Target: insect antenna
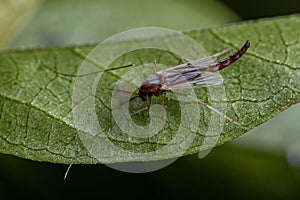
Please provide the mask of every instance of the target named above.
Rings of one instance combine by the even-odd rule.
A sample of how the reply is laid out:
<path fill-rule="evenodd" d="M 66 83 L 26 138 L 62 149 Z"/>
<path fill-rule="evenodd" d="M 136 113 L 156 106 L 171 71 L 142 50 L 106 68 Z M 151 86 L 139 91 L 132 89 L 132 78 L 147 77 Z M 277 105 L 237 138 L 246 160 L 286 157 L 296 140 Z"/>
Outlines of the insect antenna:
<path fill-rule="evenodd" d="M 111 71 L 115 70 L 120 69 L 131 67 L 133 67 L 136 65 L 134 64 L 130 64 L 122 66 L 112 68 L 101 70 L 95 71 L 90 73 L 82 74 L 69 74 L 61 72 L 59 72 L 53 69 L 48 66 L 43 62 L 41 62 L 41 65 L 45 68 L 59 75 L 70 77 L 82 77 L 91 75 L 96 74 L 100 72 Z"/>

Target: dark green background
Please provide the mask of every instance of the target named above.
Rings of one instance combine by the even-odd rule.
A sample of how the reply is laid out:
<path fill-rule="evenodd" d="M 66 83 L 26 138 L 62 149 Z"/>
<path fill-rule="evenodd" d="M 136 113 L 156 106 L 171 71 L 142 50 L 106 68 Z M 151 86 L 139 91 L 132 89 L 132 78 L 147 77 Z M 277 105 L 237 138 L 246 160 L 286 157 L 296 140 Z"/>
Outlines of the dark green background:
<path fill-rule="evenodd" d="M 159 171 L 143 174 L 130 174 L 116 171 L 103 165 L 81 165 L 72 167 L 67 180 L 63 182 L 63 176 L 67 167 L 66 165 L 43 163 L 20 159 L 9 155 L 0 155 L 0 199 L 29 198 L 49 199 L 84 198 L 103 198 L 112 197 L 125 199 L 129 198 L 134 199 L 163 199 L 168 198 L 176 199 L 189 198 L 254 199 L 300 199 L 300 168 L 293 167 L 286 161 L 284 149 L 279 151 L 275 145 L 267 151 L 262 148 L 255 148 L 255 141 L 260 141 L 259 136 L 254 139 L 246 136 L 241 143 L 235 142 L 227 144 L 215 149 L 205 158 L 200 159 L 195 155 L 181 158 L 171 165 Z M 172 9 L 172 4 L 168 5 L 163 4 L 153 5 L 153 12 L 143 15 L 143 9 L 140 13 L 139 20 L 134 19 L 130 20 L 126 19 L 122 24 L 107 31 L 105 26 L 102 26 L 103 30 L 101 36 L 90 34 L 88 28 L 84 26 L 86 37 L 73 37 L 74 32 L 69 32 L 70 38 L 66 37 L 66 33 L 62 33 L 51 24 L 44 24 L 45 27 L 41 27 L 42 21 L 38 21 L 42 13 L 36 13 L 35 24 L 28 25 L 18 36 L 10 47 L 29 46 L 54 46 L 67 44 L 92 42 L 98 39 L 103 39 L 113 33 L 130 28 L 141 26 L 157 25 L 157 19 L 161 19 L 161 26 L 165 25 L 175 29 L 192 29 L 202 27 L 209 27 L 209 21 L 205 24 L 197 23 L 197 19 L 188 19 L 184 13 L 190 13 L 192 17 L 197 15 L 197 0 L 189 0 L 184 3 L 187 7 L 182 8 L 182 13 Z M 269 1 L 253 1 L 225 0 L 223 1 L 241 20 L 269 17 L 299 12 L 300 2 L 288 0 L 282 1 L 277 0 Z M 125 3 L 121 6 L 115 6 L 115 10 L 111 11 L 112 15 L 125 10 L 130 15 L 130 6 Z M 162 19 L 166 19 L 171 15 L 175 15 L 170 20 L 178 19 L 178 24 L 168 23 Z M 250 133 L 265 135 L 271 125 L 259 131 Z M 210 9 L 211 16 L 219 14 L 220 10 Z M 43 6 L 56 6 L 52 3 L 45 2 Z M 71 23 L 65 26 L 70 26 L 70 30 L 74 30 Z M 235 21 L 239 21 L 238 17 L 231 17 Z M 57 7 L 52 9 L 59 9 L 59 3 L 55 3 Z M 221 23 L 234 22 L 231 20 L 225 21 Z M 153 19 L 151 15 L 158 17 Z M 290 117 L 286 113 L 285 118 Z M 96 12 L 97 8 L 91 11 Z M 83 11 L 87 14 L 88 10 Z M 261 146 L 266 145 L 262 142 Z"/>

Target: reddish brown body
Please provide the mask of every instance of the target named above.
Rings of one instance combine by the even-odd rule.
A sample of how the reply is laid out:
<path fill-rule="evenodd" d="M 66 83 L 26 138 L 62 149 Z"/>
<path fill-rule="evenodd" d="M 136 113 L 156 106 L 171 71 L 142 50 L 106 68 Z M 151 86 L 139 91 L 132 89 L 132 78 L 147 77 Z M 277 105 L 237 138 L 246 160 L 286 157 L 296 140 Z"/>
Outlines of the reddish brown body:
<path fill-rule="evenodd" d="M 144 81 L 139 90 L 138 96 L 144 101 L 148 100 L 147 99 L 147 96 L 150 97 L 153 95 L 155 96 L 159 96 L 163 93 L 167 91 L 167 90 L 162 89 L 162 84 L 150 84 L 147 80 L 145 81 Z"/>

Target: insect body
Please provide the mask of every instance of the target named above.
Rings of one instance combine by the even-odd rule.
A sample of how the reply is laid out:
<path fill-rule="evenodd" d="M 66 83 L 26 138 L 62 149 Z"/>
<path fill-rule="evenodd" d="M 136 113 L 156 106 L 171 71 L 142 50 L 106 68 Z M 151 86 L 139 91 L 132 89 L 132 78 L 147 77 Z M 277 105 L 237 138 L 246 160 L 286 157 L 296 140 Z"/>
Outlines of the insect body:
<path fill-rule="evenodd" d="M 188 61 L 188 63 L 183 64 L 163 70 L 159 71 L 153 75 L 150 75 L 142 84 L 139 89 L 138 96 L 144 101 L 153 96 L 158 96 L 168 91 L 171 91 L 175 89 L 190 87 L 194 87 L 209 86 L 219 84 L 222 82 L 220 76 L 213 72 L 218 71 L 228 66 L 233 63 L 241 57 L 247 50 L 250 46 L 250 42 L 246 41 L 242 48 L 230 56 L 219 62 L 209 63 L 211 60 L 215 60 L 218 56 L 223 54 L 228 51 L 222 52 L 211 57 Z"/>

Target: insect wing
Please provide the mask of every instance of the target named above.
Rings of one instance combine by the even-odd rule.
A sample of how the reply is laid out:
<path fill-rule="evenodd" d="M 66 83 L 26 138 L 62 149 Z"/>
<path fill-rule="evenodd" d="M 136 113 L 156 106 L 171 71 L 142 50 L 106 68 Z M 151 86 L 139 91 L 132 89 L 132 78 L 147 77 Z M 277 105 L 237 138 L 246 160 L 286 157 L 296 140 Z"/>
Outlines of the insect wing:
<path fill-rule="evenodd" d="M 233 49 L 231 48 L 227 49 L 226 49 L 211 56 L 206 57 L 197 59 L 196 60 L 192 60 L 182 59 L 188 61 L 188 63 L 176 66 L 172 68 L 166 70 L 177 70 L 186 69 L 187 66 L 185 65 L 188 65 L 188 67 L 194 67 L 199 69 L 206 68 L 208 66 L 209 66 L 214 63 L 217 59 L 219 57 L 227 53 Z"/>
<path fill-rule="evenodd" d="M 223 81 L 222 77 L 217 73 L 207 71 L 208 68 L 213 64 L 217 57 L 207 57 L 199 59 L 190 61 L 187 63 L 157 72 L 158 76 L 163 77 L 163 82 L 165 86 L 171 89 L 191 87 L 195 86 L 202 87 L 216 85 L 222 83 Z"/>
<path fill-rule="evenodd" d="M 196 68 L 198 69 L 205 68 L 210 65 L 215 61 L 216 61 L 217 57 L 213 56 L 211 56 L 209 57 L 202 58 L 195 60 L 190 60 L 186 63 L 176 66 L 163 70 L 162 69 L 163 73 L 168 73 L 168 71 L 172 72 L 172 71 L 176 70 L 176 73 L 180 73 L 180 71 L 184 72 L 191 69 L 192 68 Z"/>
<path fill-rule="evenodd" d="M 199 77 L 189 81 L 184 81 L 180 83 L 176 84 L 171 84 L 167 86 L 171 90 L 188 88 L 195 87 L 204 87 L 213 86 L 217 85 L 222 84 L 223 80 L 222 76 L 219 73 L 205 72 L 201 74 L 204 76 Z M 183 77 L 181 77 L 181 79 L 186 79 Z"/>

